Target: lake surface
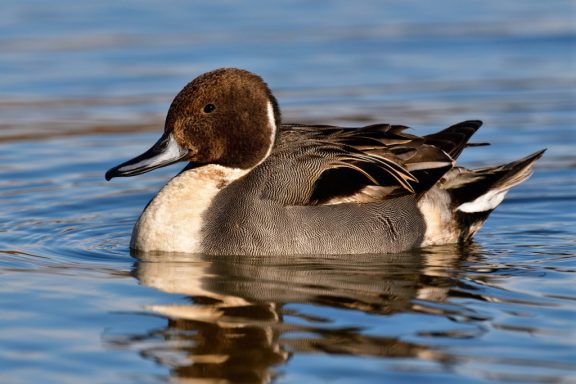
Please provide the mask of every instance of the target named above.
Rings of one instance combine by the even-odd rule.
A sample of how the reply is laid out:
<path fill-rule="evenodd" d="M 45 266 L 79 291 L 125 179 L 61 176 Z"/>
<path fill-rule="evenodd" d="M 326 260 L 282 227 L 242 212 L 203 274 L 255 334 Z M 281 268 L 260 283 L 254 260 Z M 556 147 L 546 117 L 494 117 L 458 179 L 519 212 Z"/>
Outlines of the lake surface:
<path fill-rule="evenodd" d="M 22 0 L 0 2 L 0 325 L 0 382 L 5 383 L 329 383 L 576 383 L 576 27 L 573 1 L 462 1 L 268 2 L 101 1 L 90 2 Z M 223 257 L 196 255 L 183 260 L 164 255 L 156 260 L 137 261 L 128 249 L 132 225 L 150 198 L 182 167 L 177 165 L 134 178 L 104 181 L 105 170 L 145 150 L 159 137 L 167 109 L 176 92 L 198 74 L 222 66 L 240 67 L 262 74 L 278 97 L 285 120 L 354 126 L 387 121 L 411 126 L 417 134 L 428 133 L 465 119 L 482 119 L 486 123 L 474 138 L 494 145 L 466 150 L 460 162 L 473 167 L 505 162 L 548 147 L 532 178 L 511 192 L 470 245 L 434 247 L 396 255 L 280 257 Z"/>

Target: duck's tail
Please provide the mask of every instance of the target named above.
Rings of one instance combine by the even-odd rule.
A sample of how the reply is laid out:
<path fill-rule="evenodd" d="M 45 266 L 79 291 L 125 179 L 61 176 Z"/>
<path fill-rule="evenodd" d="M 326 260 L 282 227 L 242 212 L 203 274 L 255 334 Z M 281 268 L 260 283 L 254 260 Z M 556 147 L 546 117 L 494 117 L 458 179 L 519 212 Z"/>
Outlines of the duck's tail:
<path fill-rule="evenodd" d="M 541 150 L 526 157 L 510 163 L 498 166 L 471 170 L 460 168 L 454 168 L 445 175 L 444 181 L 440 184 L 440 188 L 448 192 L 450 198 L 450 202 L 457 225 L 461 230 L 459 237 L 460 242 L 469 240 L 480 228 L 489 215 L 503 200 L 507 192 L 514 186 L 526 180 L 531 174 L 535 163 L 543 154 L 546 150 Z"/>
<path fill-rule="evenodd" d="M 544 149 L 522 159 L 503 165 L 472 170 L 456 167 L 447 172 L 436 186 L 423 195 L 419 202 L 419 206 L 426 222 L 426 232 L 422 245 L 434 245 L 467 241 L 479 230 L 489 215 L 503 200 L 507 192 L 514 186 L 524 181 L 531 175 L 535 161 L 543 155 Z"/>

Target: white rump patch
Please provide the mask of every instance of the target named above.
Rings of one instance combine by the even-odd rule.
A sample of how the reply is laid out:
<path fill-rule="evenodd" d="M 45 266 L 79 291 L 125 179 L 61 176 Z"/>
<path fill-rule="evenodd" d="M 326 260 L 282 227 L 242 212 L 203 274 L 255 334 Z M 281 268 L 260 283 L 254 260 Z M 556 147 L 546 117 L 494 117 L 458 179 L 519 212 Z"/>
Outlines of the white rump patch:
<path fill-rule="evenodd" d="M 456 208 L 457 210 L 468 213 L 481 212 L 492 210 L 498 206 L 503 200 L 508 190 L 492 190 L 480 196 L 473 201 L 462 204 Z"/>

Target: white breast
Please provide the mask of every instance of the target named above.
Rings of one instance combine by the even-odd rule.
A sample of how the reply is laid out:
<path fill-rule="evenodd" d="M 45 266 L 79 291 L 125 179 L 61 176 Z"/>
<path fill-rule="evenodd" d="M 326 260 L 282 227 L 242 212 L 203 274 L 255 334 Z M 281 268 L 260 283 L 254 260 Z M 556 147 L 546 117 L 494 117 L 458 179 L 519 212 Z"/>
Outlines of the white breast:
<path fill-rule="evenodd" d="M 172 179 L 154 198 L 141 215 L 134 227 L 131 242 L 131 247 L 144 252 L 154 251 L 198 253 L 202 251 L 201 245 L 202 239 L 201 230 L 203 226 L 203 216 L 218 192 L 233 181 L 245 175 L 249 170 L 234 169 L 216 165 L 209 165 L 184 172 Z"/>

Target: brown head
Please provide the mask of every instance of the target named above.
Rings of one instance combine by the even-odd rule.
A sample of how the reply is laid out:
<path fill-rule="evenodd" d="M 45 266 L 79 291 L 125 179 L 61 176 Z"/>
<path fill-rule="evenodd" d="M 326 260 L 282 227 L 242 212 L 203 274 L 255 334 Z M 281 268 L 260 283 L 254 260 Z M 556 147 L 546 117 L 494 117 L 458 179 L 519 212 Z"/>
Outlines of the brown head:
<path fill-rule="evenodd" d="M 206 73 L 198 77 L 183 88 L 175 98 L 171 105 L 166 119 L 164 133 L 158 142 L 145 153 L 137 157 L 109 170 L 106 174 L 106 180 L 120 176 L 131 176 L 139 174 L 180 161 L 188 161 L 197 166 L 208 164 L 217 164 L 233 168 L 249 169 L 257 165 L 267 157 L 271 150 L 276 137 L 276 130 L 280 123 L 280 114 L 277 102 L 264 81 L 258 76 L 243 70 L 231 68 L 225 68 Z"/>

